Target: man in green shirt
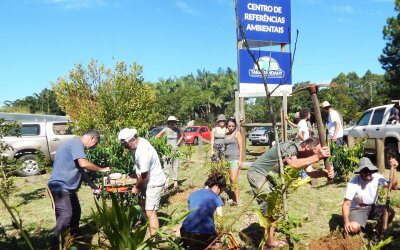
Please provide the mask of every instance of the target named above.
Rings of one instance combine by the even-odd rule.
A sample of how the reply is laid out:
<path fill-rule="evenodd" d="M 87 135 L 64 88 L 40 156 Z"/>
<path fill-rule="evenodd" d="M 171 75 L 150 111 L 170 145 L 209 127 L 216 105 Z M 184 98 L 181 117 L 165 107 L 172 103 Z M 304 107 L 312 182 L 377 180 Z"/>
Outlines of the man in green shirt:
<path fill-rule="evenodd" d="M 299 143 L 289 142 L 280 143 L 280 148 L 283 164 L 296 168 L 305 168 L 307 174 L 312 178 L 326 177 L 333 178 L 334 174 L 333 170 L 328 171 L 324 169 L 313 169 L 310 165 L 322 159 L 330 156 L 330 152 L 327 146 L 323 147 L 322 148 L 318 138 L 311 137 L 304 141 Z M 274 185 L 268 181 L 268 175 L 275 173 L 279 173 L 279 165 L 277 148 L 274 146 L 261 155 L 251 166 L 248 171 L 248 179 L 249 183 L 252 188 L 255 195 L 259 194 L 260 192 L 267 193 L 271 192 L 274 188 Z M 286 242 L 282 241 L 274 241 L 274 227 L 267 227 L 267 232 L 268 238 L 266 244 L 269 248 L 285 246 Z M 257 198 L 257 200 L 264 215 L 267 210 L 268 204 L 265 200 Z"/>

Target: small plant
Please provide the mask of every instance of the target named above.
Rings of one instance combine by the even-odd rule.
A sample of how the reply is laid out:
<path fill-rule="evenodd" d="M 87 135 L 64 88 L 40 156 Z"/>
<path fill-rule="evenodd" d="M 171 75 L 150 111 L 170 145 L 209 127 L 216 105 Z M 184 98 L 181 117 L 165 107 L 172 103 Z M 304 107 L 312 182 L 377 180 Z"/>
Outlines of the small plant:
<path fill-rule="evenodd" d="M 23 228 L 22 223 L 22 221 L 19 216 L 17 211 L 9 206 L 5 198 L 0 193 L 0 199 L 3 204 L 7 210 L 11 217 L 13 227 L 16 229 L 19 234 L 25 241 L 25 242 L 27 245 L 26 247 L 33 250 L 34 248 L 31 241 L 30 237 L 27 231 Z M 4 234 L 6 233 L 4 232 L 3 232 Z M 13 213 L 15 212 L 16 214 Z"/>
<path fill-rule="evenodd" d="M 150 237 L 146 236 L 148 224 L 144 212 L 138 203 L 137 196 L 133 199 L 136 199 L 135 205 L 126 206 L 125 201 L 115 194 L 110 194 L 111 204 L 110 204 L 103 198 L 101 202 L 95 201 L 96 207 L 96 211 L 93 210 L 93 218 L 103 237 L 108 240 L 97 247 L 103 248 L 116 249 L 147 249 L 158 248 L 163 244 L 167 244 L 169 249 L 180 249 L 176 238 L 169 234 L 168 231 L 175 225 L 181 222 L 187 215 L 183 216 L 176 220 L 161 218 L 159 219 L 168 222 L 157 231 L 157 237 Z"/>
<path fill-rule="evenodd" d="M 269 193 L 262 193 L 258 194 L 258 197 L 268 202 L 268 208 L 264 215 L 260 209 L 255 209 L 261 226 L 265 228 L 272 226 L 281 231 L 281 232 L 295 241 L 299 241 L 302 235 L 294 233 L 292 230 L 303 225 L 301 224 L 309 219 L 307 218 L 299 218 L 289 214 L 287 220 L 285 220 L 285 215 L 283 209 L 283 193 L 291 194 L 292 193 L 301 186 L 304 185 L 310 181 L 310 177 L 303 179 L 299 178 L 300 169 L 290 168 L 292 167 L 286 167 L 283 175 L 285 184 L 281 182 L 278 173 L 271 171 L 267 178 L 269 182 L 273 184 L 275 189 Z M 265 238 L 260 242 L 260 247 L 264 245 L 266 239 Z"/>
<path fill-rule="evenodd" d="M 192 145 L 188 144 L 190 145 L 185 145 L 181 146 L 179 151 L 180 153 L 181 159 L 182 159 L 185 166 L 188 166 L 192 161 L 193 154 L 195 153 L 195 149 Z"/>
<path fill-rule="evenodd" d="M 352 149 L 348 148 L 346 144 L 342 146 L 337 146 L 333 143 L 330 144 L 331 153 L 330 162 L 335 162 L 335 180 L 338 182 L 343 182 L 343 181 L 347 182 L 350 178 L 350 173 L 353 173 L 358 166 L 358 162 L 359 158 L 363 157 L 364 151 L 365 141 L 357 141 Z"/>
<path fill-rule="evenodd" d="M 1 178 L 0 183 L 0 194 L 7 200 L 11 193 L 14 188 L 14 180 L 10 176 L 15 170 L 11 166 L 16 162 L 14 161 L 10 162 L 9 159 L 2 154 L 5 150 L 9 150 L 13 148 L 2 140 L 2 138 L 7 135 L 11 135 L 20 136 L 20 132 L 21 126 L 18 122 L 7 122 L 2 118 L 0 118 L 0 178 Z"/>
<path fill-rule="evenodd" d="M 204 157 L 205 161 L 208 161 L 210 157 L 211 147 L 211 145 L 209 144 L 204 144 L 203 147 Z"/>
<path fill-rule="evenodd" d="M 223 174 L 223 175 L 227 181 L 227 184 L 226 189 L 229 190 L 232 188 L 228 181 L 229 179 L 230 181 L 229 163 L 224 161 L 225 160 L 220 160 L 215 162 L 211 161 L 206 161 L 203 166 L 204 166 L 205 169 L 207 169 L 207 175 L 211 173 L 216 172 Z"/>

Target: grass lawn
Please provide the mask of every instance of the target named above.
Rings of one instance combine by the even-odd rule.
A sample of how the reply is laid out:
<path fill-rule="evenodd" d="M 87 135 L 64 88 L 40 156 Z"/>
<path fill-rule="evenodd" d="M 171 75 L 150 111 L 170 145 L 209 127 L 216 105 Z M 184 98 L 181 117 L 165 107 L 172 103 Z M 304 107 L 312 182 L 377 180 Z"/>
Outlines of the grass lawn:
<path fill-rule="evenodd" d="M 288 202 L 289 212 L 301 218 L 308 217 L 308 221 L 295 231 L 304 235 L 298 245 L 300 249 L 316 249 L 314 242 L 323 237 L 330 237 L 331 231 L 341 227 L 341 206 L 346 186 L 345 184 L 332 184 L 326 185 L 326 179 L 319 179 L 317 186 L 305 185 L 289 197 Z M 42 250 L 47 247 L 52 228 L 56 224 L 50 200 L 45 189 L 49 174 L 31 177 L 15 177 L 15 188 L 9 200 L 10 205 L 16 208 L 23 223 L 24 228 L 28 230 L 31 235 L 35 246 Z M 259 243 L 262 230 L 258 224 L 257 218 L 253 210 L 257 205 L 255 201 L 249 203 L 253 197 L 246 175 L 247 171 L 245 169 L 240 171 L 239 182 L 243 207 L 224 205 L 224 225 L 228 225 L 234 222 L 231 232 L 242 248 L 251 249 Z M 190 192 L 202 187 L 207 177 L 207 170 L 203 165 L 205 157 L 204 151 L 199 146 L 195 146 L 196 151 L 190 164 L 185 167 L 181 166 L 179 177 L 181 181 L 180 189 L 176 192 L 167 193 L 163 198 L 164 203 L 159 211 L 161 215 L 174 212 L 173 217 L 177 217 L 187 211 L 187 200 Z M 94 200 L 90 190 L 87 186 L 83 185 L 78 194 L 81 202 L 82 210 L 81 226 L 86 227 L 90 221 L 91 209 L 94 205 Z M 0 204 L 0 222 L 5 228 L 8 235 L 15 235 L 16 231 L 12 228 L 10 217 L 4 206 Z M 395 236 L 394 249 L 400 249 L 400 216 L 396 215 L 391 232 Z M 0 249 L 13 249 L 9 243 L 4 243 L 5 239 L 0 237 Z M 397 191 L 392 191 L 393 199 L 399 204 L 400 199 Z M 226 201 L 227 195 L 223 192 L 222 196 Z M 278 237 L 285 237 L 278 233 Z M 336 248 L 340 250 L 349 248 Z M 398 213 L 400 209 L 395 207 Z M 180 231 L 177 226 L 176 231 Z"/>

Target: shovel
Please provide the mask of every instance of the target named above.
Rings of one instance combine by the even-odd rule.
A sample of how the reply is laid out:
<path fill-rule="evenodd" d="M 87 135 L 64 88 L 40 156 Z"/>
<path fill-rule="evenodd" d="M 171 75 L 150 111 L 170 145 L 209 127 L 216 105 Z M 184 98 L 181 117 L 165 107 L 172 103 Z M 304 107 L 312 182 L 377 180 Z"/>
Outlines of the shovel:
<path fill-rule="evenodd" d="M 388 226 L 388 220 L 390 204 L 390 194 L 392 186 L 392 178 L 393 174 L 396 174 L 393 171 L 394 168 L 391 165 L 390 168 L 390 173 L 388 185 L 388 189 L 386 199 L 385 208 L 383 212 L 383 218 L 382 231 L 386 231 Z"/>

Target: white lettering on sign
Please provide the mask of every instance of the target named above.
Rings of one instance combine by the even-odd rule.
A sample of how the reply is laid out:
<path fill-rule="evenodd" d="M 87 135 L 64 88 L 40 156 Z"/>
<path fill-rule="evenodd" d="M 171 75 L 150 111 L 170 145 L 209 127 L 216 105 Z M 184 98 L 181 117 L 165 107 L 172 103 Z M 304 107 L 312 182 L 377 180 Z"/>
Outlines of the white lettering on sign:
<path fill-rule="evenodd" d="M 277 13 L 282 13 L 282 7 L 280 6 L 275 6 L 259 4 L 258 4 L 251 3 L 247 4 L 247 9 L 250 10 L 266 12 L 272 13 L 270 12 Z"/>
<path fill-rule="evenodd" d="M 265 5 L 266 4 L 247 3 L 247 9 L 253 13 L 244 13 L 244 20 L 261 22 L 265 23 L 269 23 L 265 25 L 261 24 L 247 24 L 246 30 L 251 31 L 265 32 L 276 33 L 280 33 L 280 34 L 284 33 L 284 27 L 279 27 L 279 25 L 284 25 L 286 21 L 285 17 L 279 16 L 283 11 L 281 6 Z M 259 12 L 269 13 L 265 14 Z M 255 11 L 259 13 L 254 13 Z M 267 25 L 271 23 L 272 25 Z M 274 24 L 278 26 L 273 25 Z"/>
<path fill-rule="evenodd" d="M 263 25 L 247 24 L 246 29 L 246 30 L 255 31 L 265 32 L 282 33 L 280 34 L 284 33 L 284 28 L 282 27 L 273 26 Z"/>
<path fill-rule="evenodd" d="M 244 19 L 247 20 L 253 20 L 265 22 L 279 23 L 284 24 L 285 22 L 285 17 L 271 16 L 270 16 L 266 14 L 262 15 L 258 14 L 245 13 L 244 15 Z"/>

